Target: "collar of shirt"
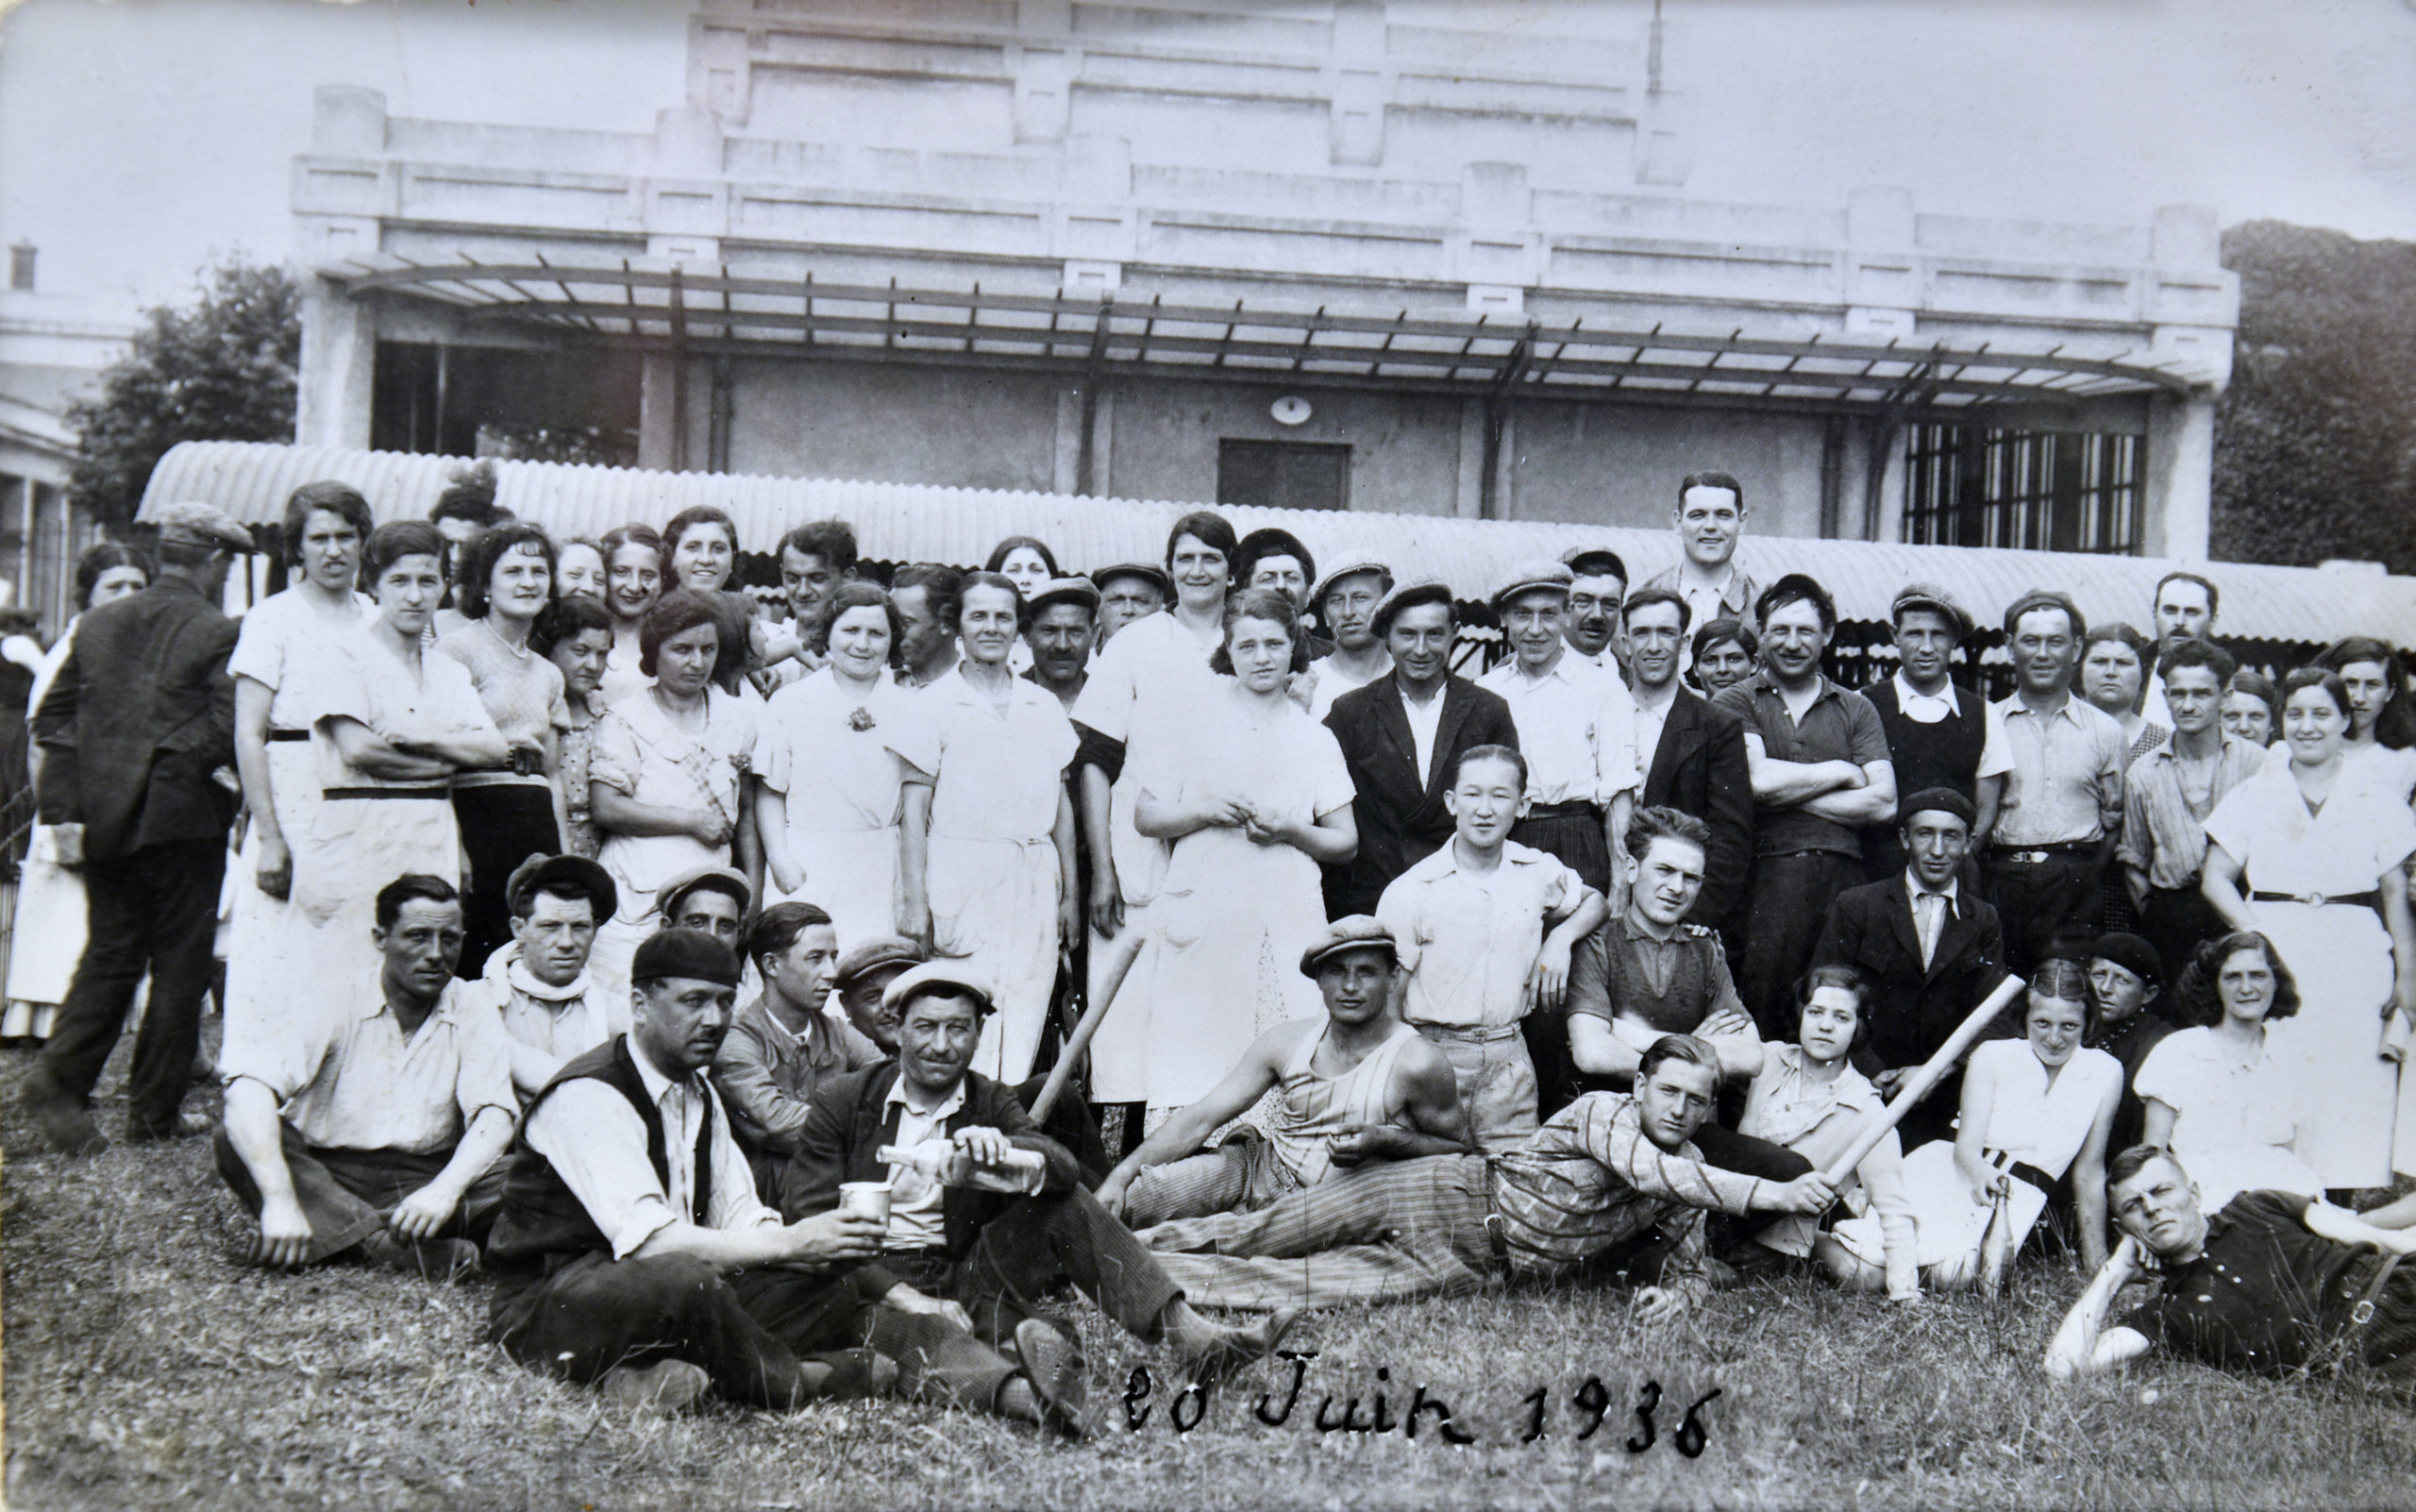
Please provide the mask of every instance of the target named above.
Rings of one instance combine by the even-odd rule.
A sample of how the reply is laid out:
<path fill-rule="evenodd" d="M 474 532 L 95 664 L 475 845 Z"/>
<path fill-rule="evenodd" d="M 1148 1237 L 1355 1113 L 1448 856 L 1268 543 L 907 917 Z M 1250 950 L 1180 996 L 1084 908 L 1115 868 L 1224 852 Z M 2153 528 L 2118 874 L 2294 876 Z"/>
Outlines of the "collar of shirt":
<path fill-rule="evenodd" d="M 591 983 L 589 973 L 584 969 L 567 984 L 557 986 L 543 982 L 528 969 L 524 959 L 516 954 L 507 965 L 507 979 L 512 990 L 523 996 L 552 1003 L 567 1003 L 582 998 L 589 992 Z"/>
<path fill-rule="evenodd" d="M 2099 713 L 2076 695 L 2068 693 L 2060 709 L 2053 714 L 2039 715 L 2025 703 L 2020 693 L 2016 692 L 1997 705 L 2003 716 L 2008 720 L 2018 717 L 2039 719 L 2061 718 L 2083 730 L 2089 728 L 2089 723 L 2081 711 L 2086 708 L 2090 713 Z"/>
<path fill-rule="evenodd" d="M 1825 1085 L 1833 1105 L 1849 1113 L 1873 1112 L 1885 1105 L 1873 1084 L 1849 1063 Z M 1767 1047 L 1780 1079 L 1807 1090 L 1815 1084 L 1807 1073 L 1808 1057 L 1799 1045 L 1783 1044 Z"/>
<path fill-rule="evenodd" d="M 1928 889 L 1921 881 L 1918 875 L 1910 866 L 1904 874 L 1909 898 L 1916 908 L 1924 893 L 1945 899 L 1951 911 L 1959 911 L 1959 880 L 1952 878 L 1943 889 Z"/>
<path fill-rule="evenodd" d="M 636 1035 L 632 1033 L 628 1038 L 632 1059 L 649 1099 L 659 1107 L 668 1093 L 675 1089 L 691 1096 L 698 1096 L 702 1091 L 698 1077 L 693 1074 L 686 1079 L 675 1080 L 661 1070 L 652 1063 Z"/>
<path fill-rule="evenodd" d="M 1455 875 L 1464 870 L 1456 857 L 1456 835 L 1403 873 L 1404 878 L 1413 874 L 1426 880 L 1434 880 Z M 1501 863 L 1502 867 L 1532 865 L 1550 858 L 1543 852 L 1512 841 L 1504 840 Z M 1471 876 L 1493 874 L 1470 872 Z"/>
<path fill-rule="evenodd" d="M 1001 704 L 986 691 L 973 683 L 965 674 L 966 662 L 961 658 L 956 667 L 925 691 L 994 715 L 1001 712 Z M 1010 674 L 1004 713 L 1011 714 L 1019 708 L 1030 706 L 1044 698 L 1052 706 L 1061 707 L 1054 694 L 1044 689 L 1036 682 Z"/>
<path fill-rule="evenodd" d="M 907 1111 L 937 1127 L 962 1109 L 966 1099 L 968 1077 L 961 1079 L 949 1095 L 934 1107 L 927 1111 L 915 1108 L 909 1096 L 907 1079 L 900 1073 L 884 1100 L 884 1104 L 896 1104 L 905 1107 Z"/>
<path fill-rule="evenodd" d="M 1919 719 L 1916 712 L 1938 711 L 1938 717 L 1960 714 L 1959 699 L 1951 678 L 1944 685 L 1944 694 L 1936 696 L 1923 694 L 1914 688 L 1900 670 L 1893 677 L 1900 710 L 1917 722 L 1931 722 Z"/>
<path fill-rule="evenodd" d="M 1515 654 L 1484 679 L 1479 683 L 1501 689 L 1539 686 L 1548 681 L 1556 680 L 1582 687 L 1603 671 L 1599 664 L 1565 646 L 1562 653 L 1541 676 L 1530 676 Z"/>
<path fill-rule="evenodd" d="M 1756 671 L 1745 685 L 1755 698 L 1766 697 L 1785 707 L 1786 695 L 1767 669 Z M 1825 700 L 1842 696 L 1848 690 L 1820 673 L 1818 678 L 1818 691 L 1804 711 L 1806 715 Z"/>
<path fill-rule="evenodd" d="M 458 1027 L 461 1020 L 460 997 L 466 983 L 454 978 L 446 983 L 430 1013 L 422 1022 L 418 1030 L 403 1035 L 407 1042 L 415 1038 L 431 1024 L 441 1023 L 448 1027 Z M 399 1016 L 394 1016 L 392 1006 L 385 998 L 381 983 L 380 990 L 375 994 L 367 1009 L 359 1016 L 364 1022 L 381 1016 L 396 1016 L 396 1028 L 400 1030 Z"/>

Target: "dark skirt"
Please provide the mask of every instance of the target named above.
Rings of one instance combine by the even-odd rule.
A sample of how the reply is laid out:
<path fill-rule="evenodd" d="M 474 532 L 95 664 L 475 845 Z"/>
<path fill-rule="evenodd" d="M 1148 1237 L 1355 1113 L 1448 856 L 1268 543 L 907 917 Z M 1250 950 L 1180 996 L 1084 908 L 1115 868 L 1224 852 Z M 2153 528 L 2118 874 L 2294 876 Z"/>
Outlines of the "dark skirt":
<path fill-rule="evenodd" d="M 481 975 L 488 956 L 512 939 L 511 916 L 505 891 L 511 875 L 529 855 L 556 855 L 562 849 L 550 784 L 512 782 L 458 787 L 453 794 L 453 804 L 469 869 L 469 886 L 464 898 L 465 942 L 457 975 L 472 982 Z"/>

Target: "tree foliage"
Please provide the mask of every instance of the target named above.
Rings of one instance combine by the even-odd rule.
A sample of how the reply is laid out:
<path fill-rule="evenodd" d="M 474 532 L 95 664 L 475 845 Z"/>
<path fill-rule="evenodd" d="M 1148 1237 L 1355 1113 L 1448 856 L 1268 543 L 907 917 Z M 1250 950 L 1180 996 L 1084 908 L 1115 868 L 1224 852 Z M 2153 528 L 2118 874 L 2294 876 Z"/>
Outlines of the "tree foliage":
<path fill-rule="evenodd" d="M 158 461 L 173 445 L 189 440 L 292 442 L 301 336 L 298 284 L 283 268 L 252 264 L 236 257 L 205 272 L 199 300 L 188 308 L 162 305 L 148 310 L 128 356 L 104 373 L 98 396 L 72 405 L 66 419 L 80 438 L 68 486 L 72 499 L 108 526 L 130 522 Z"/>
<path fill-rule="evenodd" d="M 2242 304 L 2233 379 L 2219 410 L 2213 481 L 2212 552 L 2219 559 L 2304 565 L 2337 557 L 2378 561 L 2398 572 L 2416 571 L 2416 243 L 2357 241 L 2341 232 L 2254 221 L 2224 233 L 2223 261 L 2241 277 Z"/>

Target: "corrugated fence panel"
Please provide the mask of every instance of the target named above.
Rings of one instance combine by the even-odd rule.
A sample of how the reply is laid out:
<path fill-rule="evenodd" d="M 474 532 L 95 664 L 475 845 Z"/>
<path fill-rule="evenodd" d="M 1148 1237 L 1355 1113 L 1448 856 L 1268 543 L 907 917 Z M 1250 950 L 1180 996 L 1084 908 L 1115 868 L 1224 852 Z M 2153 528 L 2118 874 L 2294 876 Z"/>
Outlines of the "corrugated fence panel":
<path fill-rule="evenodd" d="M 1048 540 L 1068 571 L 1161 557 L 1166 527 L 1192 504 L 848 480 L 655 472 L 503 460 L 495 463 L 498 503 L 561 535 L 596 536 L 633 519 L 659 526 L 692 504 L 718 505 L 737 521 L 745 547 L 766 551 L 790 526 L 833 515 L 855 525 L 863 551 L 873 560 L 980 563 L 1001 536 L 1023 533 Z M 1831 590 L 1845 619 L 1884 620 L 1894 593 L 1908 580 L 1932 580 L 1956 594 L 1985 625 L 2023 591 L 2041 585 L 2070 592 L 2090 620 L 2125 619 L 2145 628 L 2155 583 L 2173 564 L 2154 559 L 1748 536 L 1741 562 L 1763 583 L 1787 571 L 1808 571 Z M 1358 549 L 1383 556 L 1401 579 L 1439 577 L 1465 597 L 1483 597 L 1524 560 L 1553 557 L 1573 545 L 1601 545 L 1619 552 L 1638 579 L 1672 565 L 1679 553 L 1668 530 L 1222 506 L 1237 531 L 1281 525 L 1325 560 Z M 317 479 L 338 479 L 361 489 L 380 519 L 422 517 L 467 462 L 457 458 L 243 443 L 182 443 L 161 459 L 144 496 L 145 513 L 174 500 L 205 500 L 248 522 L 277 521 L 293 489 Z M 2325 642 L 2352 633 L 2378 634 L 2400 646 L 2416 646 L 2416 579 L 2360 572 L 2217 563 L 2197 567 L 2222 589 L 2223 634 L 2259 640 Z"/>

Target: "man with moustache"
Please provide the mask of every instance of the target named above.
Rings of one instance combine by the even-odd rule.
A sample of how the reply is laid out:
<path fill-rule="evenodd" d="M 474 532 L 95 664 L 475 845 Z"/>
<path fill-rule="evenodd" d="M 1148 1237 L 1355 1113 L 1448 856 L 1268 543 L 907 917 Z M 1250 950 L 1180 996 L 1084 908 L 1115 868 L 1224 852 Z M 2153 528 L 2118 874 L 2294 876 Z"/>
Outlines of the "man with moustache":
<path fill-rule="evenodd" d="M 1565 551 L 1560 560 L 1573 574 L 1564 632 L 1573 652 L 1609 671 L 1619 671 L 1621 658 L 1618 643 L 1621 607 L 1629 576 L 1627 566 L 1618 553 L 1606 548 L 1580 546 Z"/>
<path fill-rule="evenodd" d="M 1998 704 L 2012 759 L 1996 824 L 1981 862 L 1982 879 L 2002 919 L 2008 969 L 2024 976 L 2034 962 L 2075 946 L 2071 934 L 2087 931 L 2082 916 L 2094 909 L 2099 880 L 2119 844 L 2124 810 L 2123 777 L 2129 748 L 2120 724 L 2075 695 L 2073 684 L 2088 627 L 2078 608 L 2061 592 L 2033 589 L 2008 606 L 2004 622 L 2018 678 L 2017 691 Z"/>
<path fill-rule="evenodd" d="M 1681 482 L 1679 501 L 1671 518 L 1684 554 L 1678 564 L 1648 579 L 1642 586 L 1666 588 L 1679 594 L 1688 606 L 1691 621 L 1700 626 L 1723 618 L 1746 621 L 1753 617 L 1760 592 L 1757 584 L 1733 560 L 1747 521 L 1741 482 L 1724 472 L 1688 474 Z"/>
<path fill-rule="evenodd" d="M 1023 676 L 1055 695 L 1069 714 L 1088 679 L 1089 661 L 1098 639 L 1099 589 L 1086 579 L 1063 577 L 1046 583 L 1030 600 L 1031 616 L 1023 635 L 1032 656 L 1032 665 Z"/>
<path fill-rule="evenodd" d="M 1678 674 L 1686 652 L 1690 611 L 1682 596 L 1670 589 L 1642 588 L 1626 599 L 1620 610 L 1635 706 L 1638 764 L 1644 781 L 1637 807 L 1669 807 L 1700 820 L 1709 830 L 1702 884 L 1687 916 L 1690 922 L 1720 930 L 1729 921 L 1743 895 L 1752 865 L 1753 804 L 1741 719 L 1688 689 Z"/>
<path fill-rule="evenodd" d="M 2157 582 L 2153 600 L 2153 621 L 2157 638 L 2142 707 L 2143 717 L 2167 729 L 2176 728 L 2173 712 L 2166 699 L 2160 667 L 2163 657 L 2183 642 L 2194 641 L 2212 646 L 2221 593 L 2210 580 L 2195 572 L 2176 570 L 2166 573 Z"/>

